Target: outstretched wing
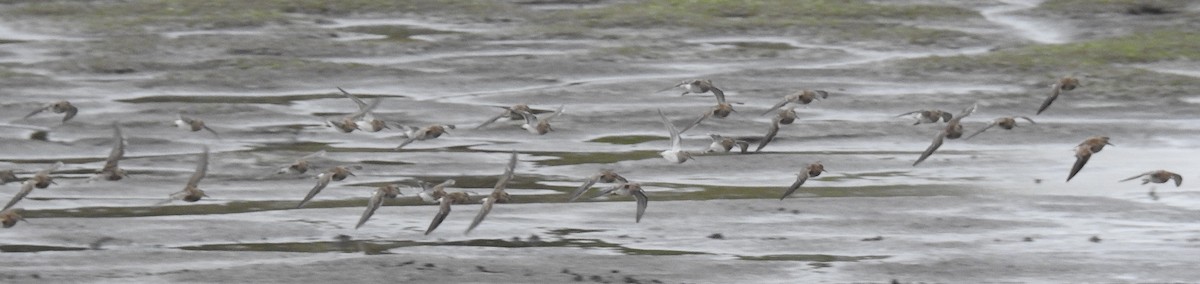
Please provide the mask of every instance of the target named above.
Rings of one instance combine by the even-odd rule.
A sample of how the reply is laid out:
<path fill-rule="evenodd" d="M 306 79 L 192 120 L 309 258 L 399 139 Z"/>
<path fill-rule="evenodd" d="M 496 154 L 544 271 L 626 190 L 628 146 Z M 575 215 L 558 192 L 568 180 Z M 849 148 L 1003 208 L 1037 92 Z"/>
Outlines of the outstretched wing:
<path fill-rule="evenodd" d="M 22 118 L 26 119 L 44 111 L 48 110 L 53 107 L 53 104 L 49 104 L 31 112 Z"/>
<path fill-rule="evenodd" d="M 493 193 L 497 193 L 502 192 L 505 188 L 507 184 L 512 178 L 514 174 L 514 170 L 517 163 L 517 155 L 516 151 L 513 151 L 509 162 L 506 167 L 505 171 L 498 180 L 494 187 Z"/>
<path fill-rule="evenodd" d="M 648 199 L 644 192 L 640 190 L 636 190 L 631 193 L 634 197 L 637 203 L 637 210 L 635 222 L 640 223 L 640 220 L 644 214 L 647 206 L 648 206 Z"/>
<path fill-rule="evenodd" d="M 1091 156 L 1091 152 L 1085 147 L 1077 151 L 1077 161 L 1075 162 L 1067 179 L 1068 183 L 1086 164 Z"/>
<path fill-rule="evenodd" d="M 549 116 L 542 119 L 541 121 L 549 122 L 553 119 L 559 116 L 563 113 L 564 107 L 563 105 L 560 105 L 560 107 L 556 109 L 554 113 Z"/>
<path fill-rule="evenodd" d="M 490 212 L 492 208 L 496 201 L 494 194 L 484 202 L 479 212 L 470 225 L 464 234 L 468 234 L 482 222 Z"/>
<path fill-rule="evenodd" d="M 187 187 L 197 187 L 199 182 L 205 177 L 209 160 L 209 150 L 207 146 L 203 146 L 203 151 L 200 155 L 197 163 L 197 167 L 195 171 L 188 181 Z"/>
<path fill-rule="evenodd" d="M 681 134 L 685 132 L 698 125 L 707 118 L 711 116 L 712 116 L 713 111 L 712 110 L 708 110 L 697 119 L 691 124 L 680 131 L 677 132 Z M 672 128 L 674 127 L 672 124 Z"/>
<path fill-rule="evenodd" d="M 918 111 L 913 111 L 901 114 L 896 116 L 897 117 L 901 117 L 908 116 L 914 114 L 923 112 L 923 110 L 916 110 Z"/>
<path fill-rule="evenodd" d="M 20 201 L 32 191 L 34 187 L 34 181 L 27 181 L 22 184 L 22 187 L 20 191 L 6 204 L 4 208 L 0 210 L 6 210 L 10 208 L 16 204 Z"/>
<path fill-rule="evenodd" d="M 439 210 L 424 233 L 426 235 L 430 234 L 434 230 L 441 224 L 451 211 L 451 198 L 447 196 L 441 198 L 440 203 Z"/>
<path fill-rule="evenodd" d="M 963 140 L 968 140 L 985 131 L 997 125 L 997 122 L 992 122 L 992 123 L 968 136 Z"/>
<path fill-rule="evenodd" d="M 574 191 L 573 191 L 569 197 L 568 202 L 573 202 L 579 198 L 583 193 L 596 183 L 598 182 L 601 177 L 601 174 L 597 174 L 590 177 L 579 187 Z"/>
<path fill-rule="evenodd" d="M 715 96 L 718 103 L 719 104 L 724 104 L 726 103 L 726 99 L 724 94 L 722 90 L 714 86 L 710 85 L 710 90 Z"/>
<path fill-rule="evenodd" d="M 659 108 L 658 110 L 661 120 L 670 133 L 670 138 L 673 151 L 677 151 L 682 150 L 682 143 L 680 135 L 682 132 L 676 129 L 676 128 L 667 118 Z M 696 123 L 697 124 L 707 116 L 707 113 L 706 116 L 702 116 Z M 688 129 L 692 128 L 689 125 Z"/>
<path fill-rule="evenodd" d="M 807 172 L 803 172 L 798 175 L 797 180 L 791 185 L 780 199 L 782 200 L 794 193 L 799 188 L 805 183 L 809 176 Z"/>
<path fill-rule="evenodd" d="M 923 152 L 919 159 L 914 162 L 913 165 L 914 167 L 926 159 L 936 151 L 943 143 L 944 139 L 946 135 L 945 131 L 941 131 L 936 137 L 933 141 L 931 145 Z"/>
<path fill-rule="evenodd" d="M 1135 176 L 1120 180 L 1119 182 L 1123 182 L 1131 180 L 1144 176 L 1149 175 L 1154 173 L 1154 171 L 1149 171 L 1151 172 L 1146 172 Z"/>
<path fill-rule="evenodd" d="M 760 142 L 755 151 L 755 152 L 759 152 L 768 144 L 774 139 L 778 132 L 780 128 L 779 123 L 779 119 L 777 118 L 773 120 L 766 134 Z"/>
<path fill-rule="evenodd" d="M 1019 116 L 1016 118 L 1021 118 L 1031 123 L 1032 124 L 1037 124 L 1031 118 L 1024 116 Z"/>
<path fill-rule="evenodd" d="M 1183 182 L 1183 177 L 1179 174 L 1172 174 L 1171 179 L 1173 179 L 1177 187 L 1181 186 L 1182 180 Z"/>
<path fill-rule="evenodd" d="M 125 140 L 118 124 L 114 121 L 113 125 L 114 131 L 114 145 L 110 153 L 102 170 L 102 172 L 115 170 L 117 168 L 119 160 L 122 158 L 125 152 Z"/>
<path fill-rule="evenodd" d="M 624 187 L 626 183 L 622 183 L 606 188 L 591 198 L 597 198 L 608 195 Z"/>
<path fill-rule="evenodd" d="M 399 150 L 403 147 L 411 143 L 412 143 L 420 138 L 425 136 L 428 129 L 427 128 L 423 128 L 412 132 L 414 133 L 404 140 L 400 145 L 394 149 Z"/>
<path fill-rule="evenodd" d="M 356 104 L 360 110 L 364 109 L 369 105 L 363 101 L 359 98 L 349 93 L 343 89 L 339 87 L 335 87 L 340 91 L 341 91 L 343 95 L 349 98 L 356 103 Z"/>
<path fill-rule="evenodd" d="M 314 186 L 306 196 L 298 205 L 296 208 L 301 208 L 313 198 L 330 183 L 334 174 L 330 172 L 326 172 L 321 174 L 316 185 Z"/>
<path fill-rule="evenodd" d="M 299 159 L 300 160 L 307 160 L 318 157 L 324 156 L 327 152 L 327 151 L 323 149 L 304 156 Z"/>
<path fill-rule="evenodd" d="M 508 115 L 511 111 L 507 110 L 506 111 L 491 118 L 487 120 L 481 124 L 475 127 L 475 129 L 480 129 L 484 127 L 493 123 L 503 117 L 508 116 Z"/>
<path fill-rule="evenodd" d="M 78 108 L 72 105 L 68 105 L 65 111 L 66 113 L 62 120 L 62 124 L 73 118 L 78 112 Z"/>
<path fill-rule="evenodd" d="M 383 189 L 377 189 L 372 197 L 369 201 L 365 210 L 359 220 L 355 228 L 356 229 L 360 228 L 364 224 L 365 224 L 374 213 L 382 204 L 384 200 L 386 193 Z"/>
<path fill-rule="evenodd" d="M 1040 115 L 1043 111 L 1047 109 L 1057 98 L 1061 92 L 1060 84 L 1056 83 L 1052 85 L 1053 90 L 1051 95 L 1046 99 L 1040 107 L 1036 114 Z"/>
<path fill-rule="evenodd" d="M 792 101 L 785 98 L 785 99 L 778 103 L 773 106 L 764 112 L 759 116 L 767 114 L 780 108 Z"/>

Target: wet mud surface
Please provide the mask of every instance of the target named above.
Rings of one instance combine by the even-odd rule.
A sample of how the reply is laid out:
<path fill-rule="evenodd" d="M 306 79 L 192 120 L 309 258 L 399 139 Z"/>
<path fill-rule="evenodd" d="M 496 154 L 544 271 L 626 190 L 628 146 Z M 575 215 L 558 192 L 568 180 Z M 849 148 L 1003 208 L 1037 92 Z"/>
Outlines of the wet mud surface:
<path fill-rule="evenodd" d="M 0 277 L 3 281 L 224 282 L 355 282 L 616 283 L 972 282 L 1184 282 L 1197 280 L 1194 256 L 1200 249 L 1200 193 L 1194 185 L 1200 122 L 1199 67 L 1200 6 L 1188 1 L 897 1 L 639 1 L 447 1 L 443 3 L 351 1 L 334 4 L 264 1 L 211 6 L 188 1 L 141 0 L 124 2 L 9 1 L 0 10 L 0 170 L 11 169 L 22 179 L 59 160 L 67 164 L 53 174 L 58 185 L 35 190 L 20 204 L 30 222 L 0 231 Z M 655 109 L 661 109 L 677 126 L 690 122 L 714 105 L 713 95 L 658 91 L 695 77 L 713 79 L 738 111 L 725 119 L 711 118 L 683 135 L 683 148 L 700 151 L 710 143 L 708 133 L 759 140 L 773 117 L 759 113 L 801 88 L 827 90 L 830 97 L 796 108 L 799 118 L 758 154 L 707 154 L 682 164 L 667 163 L 657 154 L 671 143 Z M 448 190 L 487 194 L 513 150 L 520 152 L 516 175 L 508 187 L 514 202 L 499 205 L 470 236 L 462 233 L 480 205 L 458 205 L 435 233 L 422 234 L 438 207 L 420 202 L 415 181 L 458 181 Z M 324 123 L 358 110 L 335 86 L 367 99 L 382 98 L 375 116 L 404 125 L 455 124 L 448 135 L 394 149 L 404 138 L 402 131 L 340 133 Z M 956 112 L 975 103 L 979 110 L 962 122 L 969 133 L 1002 116 L 1031 116 L 1012 130 L 993 128 L 969 140 L 950 140 L 917 168 L 911 165 L 945 124 L 919 124 L 897 114 L 928 108 Z M 566 204 L 567 194 L 599 169 L 612 169 L 643 185 L 650 200 L 645 218 L 635 224 L 633 198 L 613 196 Z M 294 207 L 315 182 L 315 174 L 277 175 L 273 171 L 322 148 L 329 153 L 312 161 L 321 170 L 338 165 L 360 165 L 355 176 L 332 184 L 302 210 Z M 507 117 L 479 130 L 474 128 L 507 106 L 525 103 L 541 114 L 565 106 L 548 135 L 531 135 Z M 86 182 L 109 154 L 113 121 L 119 121 L 129 142 L 124 167 L 132 177 L 118 182 Z M 211 148 L 210 168 L 201 186 L 211 197 L 198 202 L 155 205 L 185 185 L 202 144 Z M 1092 135 L 1110 136 L 1114 145 L 1097 154 L 1071 183 L 1065 183 L 1076 144 Z M 387 202 L 362 229 L 353 228 L 375 186 L 398 182 L 403 196 Z M 778 199 L 802 167 L 818 160 L 829 170 L 786 199 Z M 1058 77 L 1079 77 L 1082 87 L 1062 95 L 1043 115 L 1033 115 Z M 1116 181 L 1158 168 L 1183 174 L 1183 186 Z M 54 100 L 70 100 L 81 111 L 66 124 L 54 113 L 23 116 Z M 222 136 L 176 129 L 171 122 L 179 112 L 202 119 Z M 0 199 L 17 193 L 20 183 L 0 185 Z"/>

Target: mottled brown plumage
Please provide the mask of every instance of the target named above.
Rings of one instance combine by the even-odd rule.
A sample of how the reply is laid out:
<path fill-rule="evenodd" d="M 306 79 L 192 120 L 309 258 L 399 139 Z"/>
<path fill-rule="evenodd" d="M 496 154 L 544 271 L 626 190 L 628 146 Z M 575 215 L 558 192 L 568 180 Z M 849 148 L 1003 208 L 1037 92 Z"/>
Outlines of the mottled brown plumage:
<path fill-rule="evenodd" d="M 63 166 L 63 162 L 56 162 L 56 163 L 47 168 L 35 173 L 35 175 L 22 183 L 22 189 L 5 205 L 3 209 L 8 209 L 12 207 L 29 194 L 31 193 L 34 188 L 43 189 L 54 183 L 53 179 L 49 174 Z"/>
<path fill-rule="evenodd" d="M 1061 93 L 1073 90 L 1079 86 L 1079 82 L 1076 78 L 1068 76 L 1062 78 L 1056 83 L 1051 85 L 1052 90 L 1051 94 L 1043 103 L 1040 107 L 1036 114 L 1039 114 L 1046 110 L 1058 97 Z"/>
<path fill-rule="evenodd" d="M 1128 178 L 1119 181 L 1123 182 L 1135 179 L 1143 176 L 1146 177 L 1142 179 L 1142 184 L 1144 185 L 1148 183 L 1165 183 L 1173 180 L 1177 187 L 1181 186 L 1183 180 L 1182 176 L 1176 173 L 1164 170 L 1156 170 L 1147 172 Z"/>
<path fill-rule="evenodd" d="M 219 133 L 214 130 L 206 125 L 204 121 L 199 119 L 188 117 L 178 113 L 177 118 L 174 123 L 179 128 L 195 132 L 202 130 L 207 130 L 219 139 L 220 137 Z"/>
<path fill-rule="evenodd" d="M 643 216 L 648 205 L 648 198 L 639 183 L 635 182 L 630 183 L 622 182 L 601 192 L 597 197 L 612 194 L 612 195 L 627 196 L 633 196 L 637 204 L 637 209 L 635 217 L 635 223 L 639 223 Z"/>
<path fill-rule="evenodd" d="M 533 113 L 532 109 L 526 104 L 517 104 L 510 107 L 501 107 L 505 110 L 503 112 L 495 116 L 475 127 L 475 129 L 480 129 L 489 125 L 493 123 L 501 118 L 507 117 L 511 120 L 525 120 L 525 116 L 520 113 Z"/>
<path fill-rule="evenodd" d="M 796 191 L 811 177 L 817 177 L 821 175 L 821 173 L 826 172 L 824 166 L 819 161 L 814 163 L 807 165 L 804 170 L 797 174 L 798 178 L 787 190 L 779 200 L 782 200 L 794 193 Z"/>
<path fill-rule="evenodd" d="M 296 208 L 301 208 L 305 205 L 321 191 L 332 181 L 341 181 L 345 179 L 349 176 L 355 175 L 345 166 L 336 166 L 320 174 L 317 178 L 318 180 L 316 184 L 299 204 Z"/>
<path fill-rule="evenodd" d="M 956 117 L 949 120 L 943 130 L 939 132 L 931 144 L 922 154 L 919 159 L 914 162 L 913 166 L 917 165 L 933 154 L 943 143 L 944 139 L 957 139 L 963 135 L 963 127 L 961 124 L 961 120 L 970 115 L 976 110 L 977 106 L 976 104 L 971 107 L 966 109 Z"/>
<path fill-rule="evenodd" d="M 808 104 L 818 99 L 823 99 L 828 97 L 828 92 L 821 90 L 805 90 L 801 90 L 789 95 L 785 96 L 784 99 L 761 114 L 764 115 L 782 107 L 790 103 L 793 104 Z"/>
<path fill-rule="evenodd" d="M 125 152 L 126 143 L 119 125 L 115 122 L 113 123 L 114 133 L 114 144 L 109 156 L 106 160 L 105 164 L 98 174 L 91 179 L 90 180 L 102 179 L 110 181 L 118 181 L 128 176 L 125 171 L 118 166 L 119 161 L 122 159 Z"/>
<path fill-rule="evenodd" d="M 442 135 L 447 133 L 447 129 L 455 129 L 456 125 L 446 125 L 436 124 L 420 128 L 405 126 L 407 139 L 394 149 L 399 150 L 411 143 L 417 141 L 421 141 L 438 138 Z"/>
<path fill-rule="evenodd" d="M 182 191 L 171 194 L 167 202 L 178 199 L 188 202 L 195 202 L 200 200 L 204 197 L 208 197 L 205 192 L 198 187 L 200 181 L 206 176 L 207 168 L 209 161 L 209 150 L 207 146 L 204 146 L 202 152 L 199 157 L 195 171 L 188 181 L 185 187 Z"/>
<path fill-rule="evenodd" d="M 608 183 L 621 182 L 628 182 L 628 180 L 611 169 L 604 169 L 596 174 L 589 177 L 583 184 L 570 194 L 568 202 L 574 202 L 585 192 L 598 182 Z"/>
<path fill-rule="evenodd" d="M 524 111 L 519 111 L 513 110 L 523 116 L 526 122 L 521 127 L 532 134 L 543 135 L 553 130 L 550 124 L 551 120 L 563 114 L 564 106 L 560 106 L 555 112 L 550 115 L 540 119 L 530 112 Z"/>
<path fill-rule="evenodd" d="M 707 152 L 716 152 L 727 153 L 731 151 L 735 146 L 740 148 L 740 153 L 746 153 L 750 143 L 744 140 L 709 133 L 712 142 L 706 151 Z"/>
<path fill-rule="evenodd" d="M 506 203 L 510 201 L 510 196 L 505 190 L 507 184 L 512 178 L 514 174 L 514 170 L 517 163 L 517 153 L 513 151 L 504 173 L 500 177 L 495 185 L 492 193 L 483 199 L 481 209 L 464 233 L 468 234 L 482 222 L 490 212 L 495 203 Z"/>
<path fill-rule="evenodd" d="M 365 224 L 379 207 L 383 204 L 386 199 L 396 199 L 400 194 L 399 188 L 392 184 L 389 184 L 378 187 L 368 202 L 367 206 L 356 225 L 355 229 L 359 228 Z"/>
<path fill-rule="evenodd" d="M 940 110 L 919 110 L 898 115 L 897 117 L 902 117 L 911 115 L 915 115 L 916 121 L 912 125 L 918 125 L 924 123 L 935 123 L 940 120 L 945 122 L 949 122 L 953 119 L 953 115 L 948 112 Z"/>
<path fill-rule="evenodd" d="M 966 137 L 965 139 L 968 140 L 976 136 L 993 127 L 998 126 L 1002 129 L 1009 130 L 1013 129 L 1016 125 L 1016 118 L 1021 118 L 1033 124 L 1037 124 L 1033 120 L 1027 117 L 1023 116 L 1017 116 L 1015 117 L 1004 117 L 998 118 L 994 120 L 987 126 L 981 129 Z"/>
<path fill-rule="evenodd" d="M 65 114 L 61 122 L 64 123 L 73 118 L 78 112 L 78 108 L 74 106 L 69 102 L 65 100 L 61 100 L 46 105 L 24 116 L 24 120 L 37 114 L 48 110 L 54 113 L 59 114 L 65 113 Z"/>
<path fill-rule="evenodd" d="M 1092 155 L 1101 151 L 1105 145 L 1112 145 L 1109 141 L 1109 137 L 1103 136 L 1094 136 L 1086 139 L 1078 145 L 1076 146 L 1075 151 L 1076 160 L 1067 179 L 1068 182 L 1083 168 L 1090 159 Z"/>
<path fill-rule="evenodd" d="M 11 208 L 0 211 L 0 224 L 2 224 L 3 228 L 10 228 L 16 225 L 18 221 L 24 221 L 28 223 L 21 215 L 25 210 L 21 208 Z"/>

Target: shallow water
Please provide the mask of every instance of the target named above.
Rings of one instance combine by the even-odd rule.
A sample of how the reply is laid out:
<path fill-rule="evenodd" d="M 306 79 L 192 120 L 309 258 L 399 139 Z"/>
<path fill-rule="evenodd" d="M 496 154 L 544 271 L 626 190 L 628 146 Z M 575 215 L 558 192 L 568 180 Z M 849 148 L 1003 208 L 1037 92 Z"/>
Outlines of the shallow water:
<path fill-rule="evenodd" d="M 908 59 L 986 54 L 1014 44 L 1000 37 L 977 45 L 916 47 L 870 42 L 836 42 L 781 35 L 669 35 L 664 39 L 530 37 L 517 23 L 486 23 L 428 17 L 311 18 L 278 27 L 153 32 L 136 49 L 120 38 L 17 29 L 19 22 L 1 23 L 0 61 L 12 70 L 37 76 L 11 78 L 0 105 L 0 169 L 13 169 L 24 178 L 58 160 L 68 164 L 54 174 L 58 185 L 36 190 L 20 203 L 30 221 L 0 232 L 0 276 L 21 280 L 38 278 L 66 282 L 103 277 L 117 281 L 331 281 L 379 273 L 363 267 L 399 267 L 409 281 L 506 282 L 627 281 L 628 277 L 676 282 L 904 281 L 969 282 L 982 280 L 1177 281 L 1192 279 L 1200 194 L 1190 184 L 1200 130 L 1195 98 L 1181 98 L 1182 104 L 1154 106 L 1135 97 L 1088 97 L 1086 86 L 1061 98 L 1042 116 L 1033 116 L 1056 73 L 1035 82 L 1020 77 L 945 76 L 914 79 L 896 66 Z M 691 122 L 714 104 L 712 95 L 656 91 L 697 76 L 714 79 L 739 111 L 726 118 L 711 118 L 682 136 L 685 149 L 702 150 L 710 143 L 707 133 L 756 139 L 765 133 L 772 117 L 758 115 L 785 95 L 804 88 L 829 90 L 830 97 L 795 109 L 800 117 L 760 153 L 703 155 L 680 165 L 659 158 L 670 142 L 655 109 L 661 109 L 676 126 Z M 422 235 L 437 207 L 418 201 L 416 181 L 457 180 L 452 190 L 487 195 L 513 150 L 520 154 L 515 177 L 508 187 L 514 203 L 498 205 L 471 235 L 461 233 L 480 206 L 459 204 L 434 234 Z M 1024 15 L 1040 1 L 1004 1 L 977 6 L 981 17 L 958 31 L 985 36 L 1008 33 L 1035 43 L 1069 43 L 1082 28 Z M 901 113 L 930 107 L 955 112 L 973 104 L 980 109 L 963 122 L 970 133 L 999 116 L 1030 115 L 1038 122 L 1007 130 L 993 128 L 973 139 L 951 140 L 919 167 L 910 166 L 944 125 L 916 124 Z M 340 133 L 323 125 L 357 109 L 335 86 L 366 98 L 383 98 L 375 116 L 400 124 L 419 126 L 437 123 L 458 125 L 447 135 L 393 150 L 404 138 L 400 131 Z M 642 184 L 651 200 L 645 219 L 635 224 L 631 197 L 599 197 L 568 205 L 565 197 L 587 177 L 606 167 Z M 329 184 L 304 210 L 293 208 L 316 181 L 314 172 L 300 175 L 272 174 L 298 157 L 323 149 L 329 153 L 312 161 L 320 170 L 337 165 L 357 165 L 356 176 Z M 564 105 L 551 133 L 534 137 L 506 117 L 480 130 L 474 126 L 520 102 L 544 113 Z M 120 121 L 129 143 L 122 165 L 132 176 L 119 182 L 85 182 L 109 154 L 112 121 Z M 200 185 L 210 197 L 198 202 L 155 205 L 185 185 L 202 144 L 213 150 L 208 175 Z M 1063 182 L 1074 160 L 1071 148 L 1091 135 L 1108 135 L 1115 145 L 1097 154 L 1071 183 Z M 362 229 L 352 229 L 375 186 L 399 182 L 404 197 L 388 201 Z M 1116 180 L 1158 168 L 1179 171 L 1189 181 L 1180 188 Z M 56 99 L 68 99 L 82 110 L 76 119 L 61 125 L 59 115 L 44 113 L 22 120 L 28 112 Z M 789 199 L 777 200 L 801 167 L 819 160 L 830 171 L 810 180 Z M 178 112 L 203 119 L 222 136 L 176 129 L 170 124 Z M 1187 63 L 1138 66 L 1156 72 L 1193 76 Z M 0 198 L 17 193 L 19 183 L 0 185 Z M 421 34 L 398 40 L 383 34 L 418 30 Z M 569 9 L 597 7 L 549 4 L 530 9 Z M 330 266 L 351 272 L 311 275 Z M 109 54 L 111 63 L 86 54 Z M 654 268 L 657 263 L 678 263 L 678 267 Z M 647 38 L 665 33 L 648 29 Z"/>

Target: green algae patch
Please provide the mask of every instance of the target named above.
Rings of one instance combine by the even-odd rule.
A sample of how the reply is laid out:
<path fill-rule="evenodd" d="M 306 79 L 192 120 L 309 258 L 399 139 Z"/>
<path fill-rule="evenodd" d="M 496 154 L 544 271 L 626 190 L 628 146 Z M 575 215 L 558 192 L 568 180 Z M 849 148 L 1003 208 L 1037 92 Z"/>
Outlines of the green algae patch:
<path fill-rule="evenodd" d="M 983 19 L 976 11 L 958 7 L 931 5 L 890 5 L 851 0 L 843 1 L 734 0 L 651 0 L 625 3 L 598 8 L 559 11 L 535 20 L 548 24 L 568 23 L 596 28 L 682 28 L 709 31 L 735 31 L 791 29 L 797 27 L 818 30 L 814 36 L 843 40 L 850 39 L 860 40 L 905 41 L 911 44 L 925 45 L 967 37 L 980 40 L 977 36 L 957 31 L 918 28 L 895 23 L 907 21 L 961 21 L 967 19 Z M 791 49 L 780 45 L 769 45 L 770 49 Z"/>
<path fill-rule="evenodd" d="M 560 228 L 558 229 L 550 230 L 546 233 L 555 236 L 564 236 L 572 234 L 588 233 L 597 232 L 602 232 L 607 230 L 590 229 L 586 229 L 564 228 Z"/>
<path fill-rule="evenodd" d="M 608 136 L 587 140 L 586 142 L 604 143 L 622 145 L 633 145 L 653 141 L 666 140 L 670 139 L 668 137 L 647 135 L 623 135 L 619 136 Z"/>
<path fill-rule="evenodd" d="M 415 41 L 411 36 L 442 34 L 453 33 L 453 32 L 399 25 L 375 25 L 371 26 L 355 26 L 338 29 L 344 31 L 378 35 L 386 37 L 386 40 L 395 41 Z"/>
<path fill-rule="evenodd" d="M 34 17 L 42 19 L 80 23 L 85 32 L 102 33 L 128 33 L 132 30 L 159 31 L 249 28 L 288 23 L 307 19 L 299 18 L 293 14 L 342 15 L 369 13 L 433 13 L 481 17 L 510 15 L 516 11 L 512 6 L 501 1 L 444 0 L 436 1 L 408 0 L 395 1 L 375 0 L 357 0 L 335 1 L 305 0 L 296 1 L 284 0 L 245 1 L 231 0 L 196 1 L 185 0 L 133 0 L 123 1 L 31 1 L 17 5 L 4 14 L 14 17 Z"/>
<path fill-rule="evenodd" d="M 578 20 L 589 26 L 602 27 L 629 26 L 655 26 L 706 27 L 737 26 L 782 27 L 799 24 L 815 24 L 824 26 L 841 22 L 860 21 L 864 19 L 882 19 L 905 20 L 948 18 L 958 18 L 978 16 L 976 12 L 956 7 L 927 5 L 879 5 L 861 1 L 810 1 L 764 0 L 652 0 L 634 2 L 593 9 L 569 10 L 558 16 Z"/>
<path fill-rule="evenodd" d="M 1092 15 L 1104 13 L 1123 13 L 1135 15 L 1152 15 L 1173 13 L 1186 10 L 1189 4 L 1194 3 L 1192 0 L 1048 0 L 1039 5 L 1038 10 L 1052 13 L 1081 14 Z"/>
<path fill-rule="evenodd" d="M 0 252 L 9 253 L 34 253 L 38 252 L 61 251 L 77 251 L 86 250 L 89 248 L 75 247 L 47 246 L 35 245 L 0 245 Z"/>
<path fill-rule="evenodd" d="M 1196 48 L 1195 42 L 1200 42 L 1200 33 L 1175 30 L 1161 30 L 1159 31 L 1073 43 L 1048 45 L 1035 45 L 992 52 L 981 55 L 970 55 L 939 57 L 938 56 L 901 61 L 902 65 L 913 69 L 954 72 L 971 71 L 1014 72 L 1044 72 L 1060 70 L 1082 70 L 1128 64 L 1150 63 L 1164 61 L 1191 61 L 1200 60 L 1200 49 Z"/>

